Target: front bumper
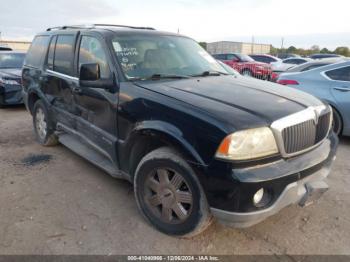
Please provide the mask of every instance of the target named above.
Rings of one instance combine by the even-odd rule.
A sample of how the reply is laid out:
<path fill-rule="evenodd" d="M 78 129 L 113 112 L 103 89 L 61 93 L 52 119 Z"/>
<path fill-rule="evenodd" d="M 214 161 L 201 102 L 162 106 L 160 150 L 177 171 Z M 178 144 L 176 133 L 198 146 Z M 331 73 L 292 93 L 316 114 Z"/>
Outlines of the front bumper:
<path fill-rule="evenodd" d="M 23 88 L 19 85 L 6 85 L 0 87 L 0 104 L 5 105 L 12 105 L 23 104 L 22 89 Z"/>
<path fill-rule="evenodd" d="M 248 227 L 258 223 L 275 214 L 285 207 L 294 204 L 298 204 L 302 206 L 308 205 L 319 198 L 328 188 L 328 186 L 324 180 L 328 175 L 330 171 L 330 167 L 325 167 L 316 173 L 299 181 L 292 183 L 288 185 L 277 200 L 273 205 L 265 209 L 257 211 L 243 213 L 226 211 L 214 208 L 210 208 L 212 213 L 220 222 L 236 227 Z"/>
<path fill-rule="evenodd" d="M 275 194 L 276 197 L 265 207 L 253 209 L 251 207 L 246 210 L 231 210 L 227 203 L 221 207 L 211 205 L 211 213 L 221 222 L 236 227 L 248 227 L 258 223 L 270 216 L 275 214 L 285 207 L 294 204 L 298 204 L 302 206 L 308 205 L 320 197 L 329 188 L 325 181 L 330 172 L 331 166 L 335 158 L 336 149 L 338 144 L 338 139 L 332 134 L 321 146 L 310 152 L 290 160 L 283 160 L 273 163 L 256 167 L 237 170 L 236 169 L 233 176 L 237 179 L 241 181 L 241 194 L 235 196 L 240 196 L 240 203 L 252 202 L 252 193 L 256 192 L 257 188 L 263 187 L 267 188 L 272 185 L 277 185 L 281 190 Z M 242 196 L 249 196 L 242 202 Z"/>

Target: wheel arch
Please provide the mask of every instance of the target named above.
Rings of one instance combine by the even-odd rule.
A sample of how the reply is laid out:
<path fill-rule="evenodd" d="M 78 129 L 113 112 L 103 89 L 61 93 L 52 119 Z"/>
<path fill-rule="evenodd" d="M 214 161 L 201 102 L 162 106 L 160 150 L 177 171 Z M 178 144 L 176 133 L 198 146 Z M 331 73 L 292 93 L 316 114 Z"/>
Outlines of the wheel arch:
<path fill-rule="evenodd" d="M 133 177 L 135 171 L 142 158 L 150 152 L 158 148 L 166 146 L 170 147 L 180 154 L 188 162 L 192 165 L 199 166 L 206 166 L 206 165 L 201 156 L 188 140 L 187 141 L 182 132 L 176 127 L 168 123 L 160 121 L 148 121 L 137 124 L 131 133 L 128 138 L 124 143 L 123 147 L 123 152 L 120 152 L 119 156 L 126 156 L 125 159 L 121 159 L 120 162 L 123 163 L 126 159 L 128 164 L 126 168 L 128 173 Z"/>
<path fill-rule="evenodd" d="M 27 103 L 28 107 L 30 113 L 33 114 L 33 111 L 35 103 L 39 100 L 42 100 L 44 102 L 45 106 L 48 106 L 49 104 L 49 102 L 47 98 L 40 92 L 34 89 L 35 90 L 30 90 L 28 93 Z"/>
<path fill-rule="evenodd" d="M 340 134 L 342 134 L 344 126 L 344 118 L 341 113 L 341 112 L 338 108 L 338 106 L 334 102 L 327 99 L 324 99 L 323 101 L 329 104 L 332 108 L 334 110 L 338 113 L 340 118 L 341 118 L 341 125 L 342 125 L 341 127 Z"/>

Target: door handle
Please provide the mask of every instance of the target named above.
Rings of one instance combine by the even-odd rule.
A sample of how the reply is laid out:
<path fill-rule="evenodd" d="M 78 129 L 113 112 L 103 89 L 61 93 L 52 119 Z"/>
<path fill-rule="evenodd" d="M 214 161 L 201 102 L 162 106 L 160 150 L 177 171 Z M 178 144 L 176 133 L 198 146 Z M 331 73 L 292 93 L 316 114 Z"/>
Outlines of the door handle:
<path fill-rule="evenodd" d="M 346 87 L 334 87 L 334 89 L 340 91 L 345 92 L 349 92 L 350 90 L 350 88 Z"/>

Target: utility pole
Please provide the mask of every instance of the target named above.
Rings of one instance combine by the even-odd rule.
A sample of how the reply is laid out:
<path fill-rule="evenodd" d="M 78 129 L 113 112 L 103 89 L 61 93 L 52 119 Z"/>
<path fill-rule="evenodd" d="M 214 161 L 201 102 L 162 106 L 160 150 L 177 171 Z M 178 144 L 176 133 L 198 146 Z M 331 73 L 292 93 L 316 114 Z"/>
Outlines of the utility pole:
<path fill-rule="evenodd" d="M 252 40 L 251 49 L 251 54 L 254 54 L 254 40 L 255 42 L 254 36 L 252 36 Z"/>
<path fill-rule="evenodd" d="M 283 50 L 284 46 L 284 37 L 282 37 L 281 40 L 281 50 Z"/>

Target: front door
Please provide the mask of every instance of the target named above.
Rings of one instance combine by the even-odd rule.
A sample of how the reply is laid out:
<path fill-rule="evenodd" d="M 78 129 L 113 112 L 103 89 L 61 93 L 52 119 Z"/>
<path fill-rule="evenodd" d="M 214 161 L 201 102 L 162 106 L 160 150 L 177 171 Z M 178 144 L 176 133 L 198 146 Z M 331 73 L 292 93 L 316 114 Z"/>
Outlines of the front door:
<path fill-rule="evenodd" d="M 118 93 L 116 88 L 105 88 L 81 87 L 77 84 L 74 94 L 74 102 L 77 106 L 77 114 L 76 131 L 82 136 L 85 141 L 107 157 L 118 167 L 117 152 L 117 115 Z M 79 40 L 77 56 L 77 70 L 79 74 L 81 64 L 98 63 L 100 67 L 101 80 L 113 80 L 113 75 L 108 50 L 103 39 L 99 39 L 92 35 L 81 35 Z"/>

